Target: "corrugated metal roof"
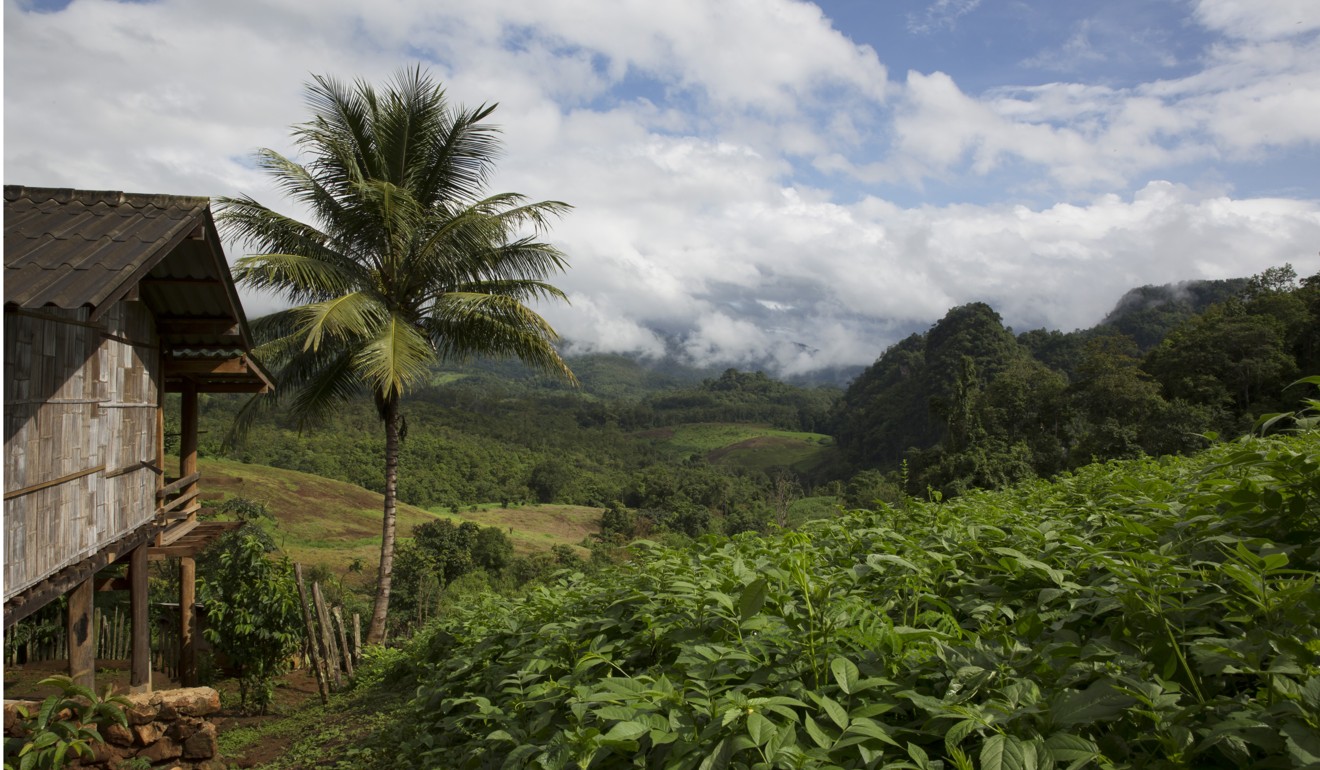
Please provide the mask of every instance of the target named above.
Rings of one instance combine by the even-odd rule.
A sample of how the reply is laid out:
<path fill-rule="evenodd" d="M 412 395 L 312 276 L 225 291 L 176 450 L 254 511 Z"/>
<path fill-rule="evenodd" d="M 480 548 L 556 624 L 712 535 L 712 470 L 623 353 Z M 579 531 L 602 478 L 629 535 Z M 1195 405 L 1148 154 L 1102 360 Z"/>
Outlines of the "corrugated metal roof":
<path fill-rule="evenodd" d="M 91 309 L 89 321 L 127 295 L 145 302 L 157 316 L 159 334 L 171 361 L 186 360 L 197 349 L 220 349 L 234 354 L 233 360 L 242 362 L 241 372 L 190 372 L 185 376 L 201 387 L 269 387 L 270 379 L 257 362 L 241 354 L 252 347 L 247 325 L 209 208 L 209 198 L 5 185 L 4 191 L 5 306 L 33 312 L 45 307 Z M 178 378 L 167 375 L 166 389 L 179 385 Z M 210 352 L 199 358 L 215 360 Z"/>
<path fill-rule="evenodd" d="M 205 225 L 209 203 L 208 198 L 14 186 L 5 186 L 5 303 L 29 309 L 51 306 L 60 308 L 97 307 L 123 293 L 126 282 L 143 276 L 194 230 Z"/>

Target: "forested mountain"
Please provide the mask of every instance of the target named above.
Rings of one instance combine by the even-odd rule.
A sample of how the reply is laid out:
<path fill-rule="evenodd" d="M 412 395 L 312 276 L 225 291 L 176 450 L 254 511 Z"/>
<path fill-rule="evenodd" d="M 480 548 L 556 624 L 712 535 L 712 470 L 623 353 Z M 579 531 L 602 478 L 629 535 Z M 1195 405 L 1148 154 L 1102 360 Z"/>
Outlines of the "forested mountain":
<path fill-rule="evenodd" d="M 1132 338 L 1142 350 L 1148 350 L 1161 342 L 1168 333 L 1190 317 L 1241 294 L 1249 281 L 1245 277 L 1236 279 L 1195 281 L 1159 286 L 1146 285 L 1129 291 L 1118 302 L 1115 307 L 1100 323 L 1099 327 L 1114 330 Z"/>
<path fill-rule="evenodd" d="M 1301 394 L 1284 391 L 1300 375 L 1320 372 L 1320 274 L 1298 281 L 1290 265 L 1244 279 L 1141 288 L 1129 293 L 1097 328 L 1069 333 L 1033 329 L 1014 338 L 991 307 L 978 303 L 955 308 L 924 334 L 915 334 L 890 348 L 849 386 L 833 415 L 834 435 L 853 468 L 892 471 L 905 461 L 909 494 L 929 489 L 950 495 L 974 487 L 994 487 L 1032 476 L 1045 476 L 1099 459 L 1182 452 L 1199 445 L 1201 432 L 1242 433 L 1262 414 L 1289 408 Z"/>

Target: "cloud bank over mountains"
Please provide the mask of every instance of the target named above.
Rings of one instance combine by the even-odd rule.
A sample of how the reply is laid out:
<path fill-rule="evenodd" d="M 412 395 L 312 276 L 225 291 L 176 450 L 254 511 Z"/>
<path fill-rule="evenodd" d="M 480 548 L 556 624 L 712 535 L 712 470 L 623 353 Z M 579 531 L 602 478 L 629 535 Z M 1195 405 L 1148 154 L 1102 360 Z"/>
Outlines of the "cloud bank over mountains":
<path fill-rule="evenodd" d="M 1309 0 L 1116 1 L 1091 15 L 1066 16 L 1047 0 L 1008 5 L 961 0 L 872 4 L 759 0 L 645 2 L 397 0 L 369 5 L 344 0 L 207 3 L 7 0 L 5 7 L 5 183 L 213 195 L 245 192 L 274 205 L 280 199 L 249 160 L 257 146 L 289 152 L 288 126 L 305 118 L 301 88 L 312 73 L 380 81 L 407 63 L 423 62 L 462 105 L 496 100 L 506 145 L 493 187 L 575 205 L 552 237 L 571 257 L 572 269 L 558 281 L 573 304 L 542 308 L 574 350 L 661 353 L 673 337 L 696 364 L 776 364 L 782 374 L 870 362 L 889 344 L 967 301 L 988 301 L 1018 330 L 1093 326 L 1127 289 L 1143 284 L 1247 275 L 1289 261 L 1305 276 L 1320 265 L 1320 7 Z"/>

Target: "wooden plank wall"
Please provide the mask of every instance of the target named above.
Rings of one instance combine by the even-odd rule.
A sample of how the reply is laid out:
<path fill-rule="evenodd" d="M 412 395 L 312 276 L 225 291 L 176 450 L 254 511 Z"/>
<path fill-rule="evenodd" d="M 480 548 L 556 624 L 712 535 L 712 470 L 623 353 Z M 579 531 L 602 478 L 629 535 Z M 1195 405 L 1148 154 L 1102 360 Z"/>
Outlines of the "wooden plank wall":
<path fill-rule="evenodd" d="M 5 599 L 152 520 L 155 508 L 156 410 L 158 404 L 161 366 L 154 317 L 141 302 L 120 302 L 93 325 L 86 323 L 88 310 L 43 309 L 39 314 L 67 319 L 55 322 L 8 311 L 5 317 L 5 409 L 5 495 L 60 480 L 64 481 L 5 500 Z"/>

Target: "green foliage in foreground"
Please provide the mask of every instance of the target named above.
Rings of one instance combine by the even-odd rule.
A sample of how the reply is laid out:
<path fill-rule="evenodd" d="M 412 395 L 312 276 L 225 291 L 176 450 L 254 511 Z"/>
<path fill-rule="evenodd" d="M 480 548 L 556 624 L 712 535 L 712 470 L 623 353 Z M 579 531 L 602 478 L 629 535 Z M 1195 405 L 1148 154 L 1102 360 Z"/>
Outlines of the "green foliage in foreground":
<path fill-rule="evenodd" d="M 1186 768 L 1309 767 L 1320 759 L 1320 438 L 1316 433 L 1219 445 L 1194 458 L 1090 465 L 1054 483 L 1037 482 L 998 493 L 975 492 L 945 504 L 910 502 L 872 512 L 858 511 L 773 537 L 705 538 L 686 550 L 645 546 L 633 565 L 590 578 L 574 574 L 519 601 L 490 596 L 450 615 L 419 642 L 420 688 L 399 733 L 389 735 L 398 766 L 594 768 Z"/>
<path fill-rule="evenodd" d="M 89 688 L 77 684 L 67 675 L 54 675 L 41 681 L 39 685 L 58 687 L 61 693 L 48 696 L 42 703 L 35 714 L 30 714 L 25 706 L 16 707 L 23 735 L 5 739 L 5 770 L 50 770 L 62 768 L 79 758 L 90 759 L 93 755 L 93 745 L 105 741 L 99 731 L 112 723 L 127 727 L 124 706 L 129 702 L 122 696 L 112 696 L 109 690 L 100 698 Z"/>

